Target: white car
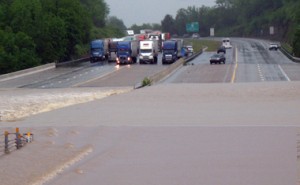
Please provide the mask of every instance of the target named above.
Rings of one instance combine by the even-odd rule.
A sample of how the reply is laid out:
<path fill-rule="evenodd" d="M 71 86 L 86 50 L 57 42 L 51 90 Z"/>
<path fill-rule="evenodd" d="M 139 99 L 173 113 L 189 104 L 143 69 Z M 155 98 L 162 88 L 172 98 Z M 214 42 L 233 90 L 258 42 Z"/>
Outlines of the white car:
<path fill-rule="evenodd" d="M 192 38 L 199 38 L 200 37 L 198 33 L 194 33 L 192 36 Z"/>
<path fill-rule="evenodd" d="M 187 49 L 187 53 L 189 53 L 193 54 L 194 52 L 193 47 L 189 45 L 188 45 L 184 47 L 188 48 Z"/>
<path fill-rule="evenodd" d="M 279 49 L 279 45 L 274 43 L 270 43 L 269 48 L 269 50 L 278 50 Z"/>

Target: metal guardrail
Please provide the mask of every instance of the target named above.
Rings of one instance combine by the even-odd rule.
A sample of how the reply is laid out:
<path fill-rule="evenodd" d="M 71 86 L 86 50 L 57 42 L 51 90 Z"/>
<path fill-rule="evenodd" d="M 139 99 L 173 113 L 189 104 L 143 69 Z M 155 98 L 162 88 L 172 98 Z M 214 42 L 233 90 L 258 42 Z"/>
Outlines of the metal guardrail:
<path fill-rule="evenodd" d="M 281 52 L 284 54 L 290 59 L 295 62 L 300 63 L 300 58 L 295 57 L 290 54 L 284 47 L 280 47 Z"/>
<path fill-rule="evenodd" d="M 0 76 L 0 81 L 2 81 L 12 78 L 21 76 L 25 74 L 32 73 L 39 71 L 42 71 L 50 69 L 55 67 L 55 64 L 54 63 L 50 63 L 48 64 L 47 64 L 31 68 L 18 71 L 5 74 L 1 75 Z"/>
<path fill-rule="evenodd" d="M 0 137 L 4 137 L 4 141 L 0 141 L 0 156 L 3 155 L 8 154 L 13 151 L 20 149 L 28 143 L 33 141 L 33 134 L 29 132 L 22 134 L 19 132 L 19 128 L 16 128 L 16 131 L 13 133 L 11 133 L 7 131 L 4 132 L 4 134 L 1 134 Z"/>
<path fill-rule="evenodd" d="M 85 62 L 90 60 L 90 57 L 85 57 L 87 58 L 82 58 L 75 60 L 63 62 L 57 62 L 55 63 L 55 67 L 63 67 L 76 65 L 82 62 Z"/>

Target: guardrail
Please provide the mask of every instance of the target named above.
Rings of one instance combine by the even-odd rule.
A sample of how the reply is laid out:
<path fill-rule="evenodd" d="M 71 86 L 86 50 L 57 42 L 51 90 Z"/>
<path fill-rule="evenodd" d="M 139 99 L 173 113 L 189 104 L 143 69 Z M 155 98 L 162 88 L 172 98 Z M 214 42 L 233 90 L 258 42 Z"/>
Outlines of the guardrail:
<path fill-rule="evenodd" d="M 284 47 L 280 47 L 281 52 L 284 54 L 290 59 L 295 62 L 296 62 L 300 63 L 300 58 L 295 57 L 290 54 Z"/>
<path fill-rule="evenodd" d="M 55 67 L 55 64 L 54 63 L 50 63 L 48 64 L 47 64 L 31 68 L 18 71 L 9 73 L 7 74 L 0 75 L 0 82 L 8 79 L 19 77 L 25 74 L 27 74 L 37 72 L 44 71 Z"/>
<path fill-rule="evenodd" d="M 29 132 L 22 134 L 19 132 L 19 128 L 16 128 L 15 132 L 13 133 L 7 132 L 9 131 L 4 131 L 4 134 L 0 135 L 0 137 L 4 137 L 4 141 L 0 141 L 0 156 L 5 154 L 9 154 L 11 152 L 19 149 L 26 145 L 28 143 L 33 141 L 33 134 Z"/>
<path fill-rule="evenodd" d="M 62 67 L 76 65 L 82 62 L 85 62 L 90 60 L 90 57 L 85 57 L 87 58 L 82 58 L 75 60 L 63 62 L 57 62 L 55 63 L 55 67 Z"/>

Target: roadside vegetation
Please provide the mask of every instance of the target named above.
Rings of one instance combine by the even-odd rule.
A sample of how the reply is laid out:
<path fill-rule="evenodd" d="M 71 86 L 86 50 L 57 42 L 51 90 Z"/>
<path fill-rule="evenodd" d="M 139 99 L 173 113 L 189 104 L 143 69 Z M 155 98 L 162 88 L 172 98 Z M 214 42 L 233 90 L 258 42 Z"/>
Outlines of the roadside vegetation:
<path fill-rule="evenodd" d="M 59 62 L 81 57 L 87 54 L 89 49 L 89 43 L 92 39 L 110 37 L 119 37 L 123 36 L 123 32 L 126 28 L 122 20 L 115 17 L 108 17 L 109 9 L 104 0 L 13 0 L 1 0 L 0 5 L 0 74 L 11 72 L 24 69 L 42 64 L 50 63 L 55 61 Z"/>
<path fill-rule="evenodd" d="M 90 40 L 102 38 L 122 37 L 126 28 L 122 20 L 116 17 L 109 17 L 109 7 L 104 0 L 2 0 L 0 3 L 0 74 L 16 71 L 52 62 L 61 62 L 81 57 L 88 54 Z M 266 1 L 256 0 L 216 0 L 216 5 L 212 7 L 203 6 L 199 7 L 191 7 L 179 9 L 175 17 L 167 15 L 162 19 L 161 24 L 150 24 L 146 23 L 140 26 L 132 24 L 131 29 L 138 33 L 141 29 L 161 30 L 163 32 L 168 32 L 172 35 L 183 36 L 186 32 L 186 23 L 198 22 L 200 27 L 199 33 L 201 37 L 209 36 L 210 28 L 215 28 L 215 36 L 226 36 L 249 37 L 261 38 L 282 41 L 290 53 L 297 57 L 300 57 L 300 0 L 270 0 Z M 192 43 L 196 51 L 204 46 L 208 46 L 208 51 L 215 50 L 216 46 L 210 45 L 212 43 Z M 270 26 L 274 26 L 274 34 L 270 35 Z"/>
<path fill-rule="evenodd" d="M 261 38 L 275 40 L 283 42 L 292 47 L 292 53 L 296 56 L 300 57 L 300 0 L 270 0 L 266 1 L 256 0 L 216 0 L 216 5 L 213 7 L 201 6 L 203 7 L 189 7 L 185 9 L 183 8 L 178 10 L 176 16 L 166 15 L 161 22 L 162 31 L 182 36 L 182 35 L 186 34 L 186 23 L 199 22 L 199 33 L 202 37 L 209 36 L 210 28 L 215 28 L 215 36 L 226 36 L 249 37 Z M 270 26 L 274 26 L 274 34 L 270 36 Z"/>

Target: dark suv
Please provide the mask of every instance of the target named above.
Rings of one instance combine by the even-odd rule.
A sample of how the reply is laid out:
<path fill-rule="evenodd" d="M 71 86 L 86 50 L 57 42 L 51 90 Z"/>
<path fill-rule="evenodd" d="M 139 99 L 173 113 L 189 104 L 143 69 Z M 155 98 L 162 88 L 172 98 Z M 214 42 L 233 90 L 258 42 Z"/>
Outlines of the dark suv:
<path fill-rule="evenodd" d="M 217 53 L 222 53 L 226 54 L 226 48 L 223 46 L 221 46 L 217 51 Z"/>
<path fill-rule="evenodd" d="M 211 56 L 210 60 L 210 64 L 214 64 L 213 63 L 217 64 L 217 63 L 221 64 L 221 63 L 225 64 L 226 60 L 226 59 L 223 53 L 219 53 L 221 54 L 215 54 L 212 56 Z"/>

